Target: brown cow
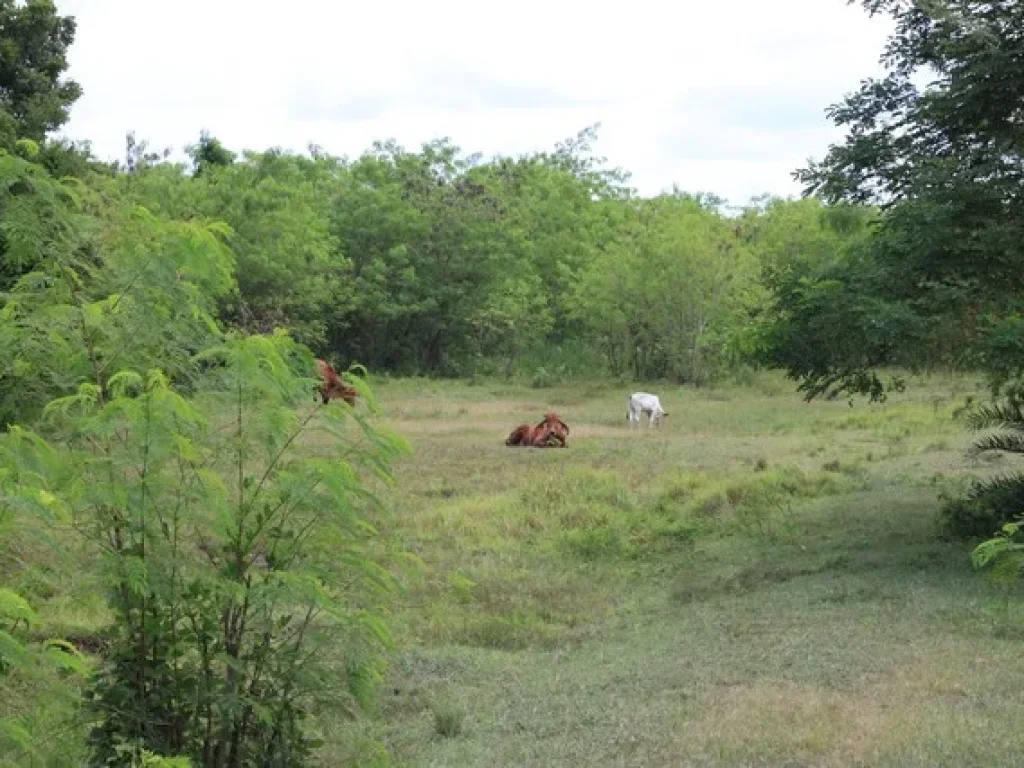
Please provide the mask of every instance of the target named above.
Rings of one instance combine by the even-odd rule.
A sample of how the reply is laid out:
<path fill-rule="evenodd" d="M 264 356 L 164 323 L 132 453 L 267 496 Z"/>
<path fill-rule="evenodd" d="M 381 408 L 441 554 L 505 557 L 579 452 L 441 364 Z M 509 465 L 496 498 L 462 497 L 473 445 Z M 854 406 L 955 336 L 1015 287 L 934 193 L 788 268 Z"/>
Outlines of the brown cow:
<path fill-rule="evenodd" d="M 563 422 L 555 412 L 550 412 L 545 415 L 544 420 L 537 425 L 538 429 L 545 425 L 549 431 L 550 437 L 557 441 L 561 447 L 565 447 L 566 441 L 570 431 L 569 427 Z"/>
<path fill-rule="evenodd" d="M 556 445 L 564 446 L 570 429 L 554 412 L 549 412 L 537 425 L 523 424 L 516 428 L 509 436 L 506 441 L 506 446 L 543 447 L 550 447 Z"/>
<path fill-rule="evenodd" d="M 355 389 L 345 384 L 332 366 L 323 359 L 317 358 L 316 362 L 319 373 L 323 382 L 319 390 L 319 394 L 325 406 L 331 399 L 342 399 L 351 406 L 355 405 L 357 393 Z"/>
<path fill-rule="evenodd" d="M 508 446 L 539 447 L 547 447 L 554 439 L 548 430 L 544 429 L 539 430 L 536 426 L 528 424 L 523 424 L 513 430 L 504 443 Z"/>

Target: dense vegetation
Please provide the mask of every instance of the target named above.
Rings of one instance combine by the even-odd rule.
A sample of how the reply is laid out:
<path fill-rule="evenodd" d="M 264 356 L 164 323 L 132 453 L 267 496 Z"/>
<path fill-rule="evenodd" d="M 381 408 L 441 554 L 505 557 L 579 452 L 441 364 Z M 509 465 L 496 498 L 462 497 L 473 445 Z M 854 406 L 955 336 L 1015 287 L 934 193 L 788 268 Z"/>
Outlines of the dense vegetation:
<path fill-rule="evenodd" d="M 978 427 L 1010 427 L 1006 439 L 989 446 L 1021 453 L 1013 439 L 1024 397 L 1024 126 L 1024 8 L 1018 2 L 949 0 L 937 3 L 864 0 L 869 12 L 891 14 L 897 25 L 883 58 L 890 72 L 882 79 L 868 81 L 831 110 L 832 120 L 849 131 L 846 141 L 798 174 L 809 188 L 833 204 L 877 203 L 882 211 L 872 236 L 835 258 L 817 261 L 789 277 L 775 294 L 777 314 L 771 324 L 770 358 L 797 378 L 808 395 L 845 393 L 867 394 L 876 399 L 902 384 L 898 377 L 885 383 L 877 372 L 887 365 L 926 371 L 941 366 L 985 372 L 998 403 L 975 420 Z M 945 510 L 947 530 L 954 535 L 985 536 L 1024 511 L 1024 475 L 1011 475 L 975 485 L 966 500 L 950 503 Z"/>
<path fill-rule="evenodd" d="M 179 164 L 129 134 L 123 161 L 100 163 L 86 145 L 53 139 L 81 92 L 64 74 L 76 26 L 47 0 L 0 0 L 0 420 L 0 577 L 19 589 L 0 588 L 0 689 L 31 692 L 0 710 L 0 755 L 33 756 L 42 722 L 77 722 L 83 737 L 66 764 L 159 764 L 160 756 L 184 756 L 205 765 L 302 764 L 318 745 L 306 726 L 310 713 L 368 703 L 389 637 L 383 621 L 396 565 L 376 495 L 405 443 L 376 424 L 374 392 L 356 370 L 385 375 L 519 379 L 540 388 L 578 379 L 661 381 L 698 386 L 749 376 L 757 366 L 783 367 L 808 397 L 865 394 L 878 401 L 903 381 L 883 381 L 879 370 L 952 368 L 987 374 L 997 401 L 973 414 L 973 426 L 1006 428 L 977 450 L 1022 452 L 1024 167 L 1024 10 L 1010 2 L 865 0 L 867 10 L 892 14 L 898 25 L 885 56 L 890 75 L 867 83 L 830 112 L 850 137 L 799 174 L 813 195 L 800 200 L 764 198 L 734 209 L 711 195 L 679 191 L 644 199 L 595 152 L 597 125 L 543 153 L 485 158 L 439 140 L 414 150 L 380 141 L 356 159 L 331 156 L 314 145 L 306 153 L 234 151 L 204 132 Z M 43 535 L 54 553 L 78 551 L 104 618 L 105 630 L 76 644 L 39 635 L 36 608 L 68 574 L 31 579 L 20 552 Z M 947 533 L 987 537 L 1024 510 L 1024 478 L 1011 476 L 981 483 L 946 507 Z M 370 409 L 313 405 L 314 353 L 345 369 Z M 985 564 L 1015 550 L 1013 526 L 981 552 Z M 332 440 L 347 443 L 341 459 L 326 447 Z M 916 85 L 923 69 L 934 75 L 927 88 Z"/>

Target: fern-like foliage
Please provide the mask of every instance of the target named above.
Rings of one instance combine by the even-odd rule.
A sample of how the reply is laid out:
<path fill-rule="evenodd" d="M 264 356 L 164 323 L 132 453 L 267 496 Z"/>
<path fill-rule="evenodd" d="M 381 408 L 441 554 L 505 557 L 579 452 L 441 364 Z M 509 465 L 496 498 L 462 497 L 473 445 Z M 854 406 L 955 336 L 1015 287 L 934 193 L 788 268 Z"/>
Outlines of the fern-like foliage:
<path fill-rule="evenodd" d="M 68 643 L 55 639 L 39 642 L 35 636 L 41 626 L 38 617 L 28 599 L 12 589 L 0 586 L 0 678 L 18 679 L 19 687 L 27 686 L 37 695 L 0 701 L 0 767 L 46 762 L 46 755 L 37 749 L 37 714 L 40 707 L 70 707 L 75 693 L 74 687 L 67 685 L 68 680 L 82 680 L 90 671 L 90 667 L 76 649 Z M 61 458 L 38 437 L 22 429 L 15 428 L 7 434 L 0 435 L 0 546 L 5 534 L 15 533 L 25 521 L 67 521 L 66 508 L 53 491 L 53 481 L 60 477 Z"/>
<path fill-rule="evenodd" d="M 1024 539 L 1022 539 L 1020 522 L 1006 523 L 995 536 L 977 545 L 972 552 L 972 565 L 978 570 L 987 569 L 989 577 L 993 582 L 1003 585 L 1017 585 L 1024 572 Z"/>
<path fill-rule="evenodd" d="M 1024 511 L 1024 473 L 1010 473 L 981 481 L 975 481 L 963 496 L 946 501 L 941 510 L 942 526 L 945 534 L 954 539 L 985 539 L 991 537 L 1006 524 L 1011 522 Z"/>
<path fill-rule="evenodd" d="M 1024 431 L 1019 432 L 1001 432 L 987 435 L 975 441 L 970 448 L 970 454 L 978 454 L 995 451 L 1000 451 L 1019 454 L 1024 454 Z"/>
<path fill-rule="evenodd" d="M 57 182 L 39 167 L 10 155 L 0 155 L 0 295 L 0 429 L 10 423 L 30 423 L 49 399 L 74 392 L 83 380 L 98 386 L 105 396 L 108 378 L 123 367 L 161 368 L 176 382 L 186 384 L 196 378 L 191 356 L 220 337 L 214 318 L 220 299 L 234 288 L 234 256 L 225 243 L 231 232 L 222 222 L 166 220 L 139 206 L 73 181 Z"/>
<path fill-rule="evenodd" d="M 1024 431 L 1024 402 L 1015 399 L 1001 402 L 978 405 L 967 414 L 965 420 L 968 427 L 973 430 L 978 431 L 986 429 L 1006 429 Z"/>
<path fill-rule="evenodd" d="M 942 508 L 943 527 L 946 533 L 955 538 L 989 538 L 1024 512 L 1024 473 L 1011 473 L 983 481 L 976 481 L 962 498 L 949 500 Z M 974 441 L 969 450 L 970 454 L 976 456 L 992 452 L 1001 452 L 1024 455 L 1024 401 L 1016 397 L 1008 397 L 1001 401 L 975 405 L 964 416 L 967 426 L 974 431 L 993 430 Z"/>
<path fill-rule="evenodd" d="M 199 356 L 208 367 L 191 398 L 181 395 L 163 371 L 120 370 L 105 378 L 102 387 L 89 381 L 47 406 L 42 427 L 53 436 L 51 443 L 18 429 L 25 455 L 10 463 L 31 484 L 38 503 L 65 510 L 74 528 L 96 545 L 108 587 L 108 601 L 114 618 L 103 668 L 90 686 L 89 701 L 98 723 L 90 738 L 95 764 L 137 764 L 145 753 L 186 756 L 201 765 L 303 765 L 314 748 L 303 723 L 311 711 L 351 712 L 366 702 L 381 670 L 381 652 L 389 640 L 382 610 L 394 584 L 375 544 L 383 507 L 364 483 L 367 474 L 390 482 L 389 463 L 406 446 L 400 439 L 374 427 L 370 420 L 377 404 L 365 382 L 357 382 L 370 407 L 369 415 L 333 403 L 330 408 L 313 399 L 313 356 L 282 331 L 269 336 L 234 337 Z M 310 432 L 324 433 L 319 439 L 306 441 Z"/>

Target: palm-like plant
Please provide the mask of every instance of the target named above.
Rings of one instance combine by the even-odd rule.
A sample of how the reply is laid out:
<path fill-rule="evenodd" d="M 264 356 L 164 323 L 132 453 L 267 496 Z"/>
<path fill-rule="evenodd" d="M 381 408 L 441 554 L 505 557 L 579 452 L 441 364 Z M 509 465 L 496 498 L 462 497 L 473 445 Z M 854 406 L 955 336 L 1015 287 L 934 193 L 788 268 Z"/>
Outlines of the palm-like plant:
<path fill-rule="evenodd" d="M 996 429 L 1001 431 L 984 436 L 972 445 L 970 452 L 975 455 L 993 451 L 1000 451 L 1019 454 L 1024 454 L 1024 401 L 1014 398 L 1002 403 L 994 403 L 978 406 L 967 415 L 966 422 L 969 428 L 976 431 Z"/>
<path fill-rule="evenodd" d="M 1018 470 L 982 481 L 975 481 L 963 497 L 949 501 L 943 508 L 945 533 L 957 538 L 989 538 L 1007 524 L 1024 515 L 1024 473 Z M 977 439 L 970 449 L 970 454 L 976 456 L 996 452 L 1024 455 L 1024 399 L 1013 397 L 1001 402 L 976 406 L 966 417 L 966 424 L 973 431 L 995 430 Z"/>

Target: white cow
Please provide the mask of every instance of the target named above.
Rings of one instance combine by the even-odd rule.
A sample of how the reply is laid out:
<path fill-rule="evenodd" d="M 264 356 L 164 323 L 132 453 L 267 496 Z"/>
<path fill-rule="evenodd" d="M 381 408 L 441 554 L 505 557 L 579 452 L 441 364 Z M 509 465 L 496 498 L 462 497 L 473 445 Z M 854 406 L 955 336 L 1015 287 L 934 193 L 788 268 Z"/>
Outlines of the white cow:
<path fill-rule="evenodd" d="M 631 428 L 635 422 L 639 427 L 641 420 L 642 414 L 646 413 L 649 417 L 648 426 L 660 425 L 661 418 L 669 416 L 663 408 L 657 395 L 638 392 L 629 396 L 627 407 L 627 417 Z"/>

